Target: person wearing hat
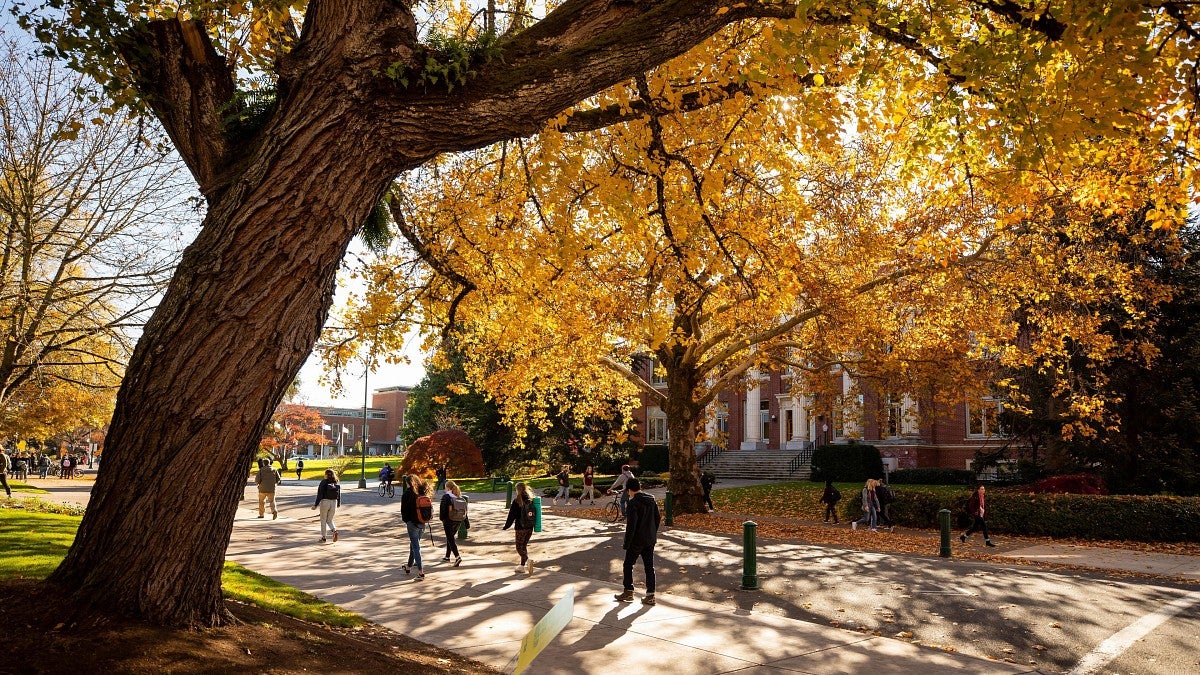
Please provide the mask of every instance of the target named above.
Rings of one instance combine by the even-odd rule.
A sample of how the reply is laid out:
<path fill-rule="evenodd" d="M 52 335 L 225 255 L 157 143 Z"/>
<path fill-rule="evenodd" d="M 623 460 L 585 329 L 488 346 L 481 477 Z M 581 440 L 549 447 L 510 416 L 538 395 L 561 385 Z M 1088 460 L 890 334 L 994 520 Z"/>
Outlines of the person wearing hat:
<path fill-rule="evenodd" d="M 623 592 L 614 596 L 619 602 L 632 602 L 634 598 L 633 566 L 638 558 L 642 560 L 646 578 L 646 594 L 641 602 L 646 605 L 655 605 L 655 574 L 653 564 L 653 552 L 661 519 L 657 502 L 654 498 L 640 491 L 640 482 L 635 478 L 629 478 L 624 485 L 629 496 L 626 514 L 627 525 L 623 545 L 625 552 L 623 571 Z"/>

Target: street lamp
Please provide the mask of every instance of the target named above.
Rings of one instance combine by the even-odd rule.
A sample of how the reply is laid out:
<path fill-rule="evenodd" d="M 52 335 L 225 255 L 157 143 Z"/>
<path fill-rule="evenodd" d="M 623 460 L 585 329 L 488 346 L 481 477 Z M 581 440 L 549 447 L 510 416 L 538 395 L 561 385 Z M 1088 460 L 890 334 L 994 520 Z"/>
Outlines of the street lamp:
<path fill-rule="evenodd" d="M 364 373 L 364 393 L 363 416 L 361 444 L 361 471 L 359 485 L 359 489 L 367 489 L 367 484 L 365 474 L 365 457 L 367 449 L 368 435 L 367 409 L 368 401 L 368 393 L 369 359 Z"/>

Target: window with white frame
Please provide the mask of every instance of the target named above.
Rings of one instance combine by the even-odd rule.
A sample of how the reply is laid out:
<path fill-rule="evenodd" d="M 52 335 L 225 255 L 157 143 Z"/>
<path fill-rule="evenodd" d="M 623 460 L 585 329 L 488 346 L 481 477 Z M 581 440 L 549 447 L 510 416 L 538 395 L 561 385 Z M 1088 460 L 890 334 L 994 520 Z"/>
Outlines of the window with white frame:
<path fill-rule="evenodd" d="M 1003 408 L 1000 400 L 985 398 L 978 402 L 966 404 L 967 436 L 977 438 L 1001 436 L 1006 433 L 1001 424 Z"/>
<path fill-rule="evenodd" d="M 723 404 L 722 405 L 716 414 L 716 431 L 723 436 L 728 436 L 729 430 L 729 414 L 727 405 Z"/>
<path fill-rule="evenodd" d="M 665 416 L 661 415 L 652 415 L 648 417 L 647 424 L 648 428 L 647 433 L 647 443 L 652 444 L 666 444 L 668 441 L 667 420 Z"/>
<path fill-rule="evenodd" d="M 893 393 L 888 395 L 885 400 L 884 407 L 884 414 L 880 430 L 882 438 L 893 438 L 901 436 L 903 432 L 903 398 L 898 394 Z"/>

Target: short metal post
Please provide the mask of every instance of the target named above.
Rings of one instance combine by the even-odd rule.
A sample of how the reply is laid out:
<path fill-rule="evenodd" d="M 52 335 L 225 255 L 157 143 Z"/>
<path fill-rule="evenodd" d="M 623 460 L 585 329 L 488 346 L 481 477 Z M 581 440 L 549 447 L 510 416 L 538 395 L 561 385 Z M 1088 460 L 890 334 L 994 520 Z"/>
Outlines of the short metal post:
<path fill-rule="evenodd" d="M 744 553 L 742 590 L 758 590 L 758 583 L 756 571 L 756 532 L 757 524 L 752 521 L 747 521 L 743 524 L 744 534 L 743 545 Z"/>
<path fill-rule="evenodd" d="M 508 481 L 506 484 L 506 495 L 505 508 L 507 509 L 511 508 L 513 496 L 514 485 L 512 481 Z"/>
<path fill-rule="evenodd" d="M 457 539 L 462 540 L 466 540 L 468 537 L 467 523 L 467 519 L 465 519 L 460 523 L 457 534 Z M 469 503 L 469 499 L 468 495 L 463 494 L 462 498 Z"/>
<path fill-rule="evenodd" d="M 669 491 L 667 491 L 665 497 L 665 525 L 669 526 L 673 526 L 673 494 Z"/>
<path fill-rule="evenodd" d="M 948 509 L 941 509 L 938 514 L 940 529 L 940 557 L 951 557 L 951 535 L 950 531 L 951 523 L 951 511 Z"/>
<path fill-rule="evenodd" d="M 535 496 L 532 500 L 532 506 L 533 504 L 535 522 L 534 523 L 534 532 L 538 533 L 542 532 L 542 513 L 541 496 Z"/>

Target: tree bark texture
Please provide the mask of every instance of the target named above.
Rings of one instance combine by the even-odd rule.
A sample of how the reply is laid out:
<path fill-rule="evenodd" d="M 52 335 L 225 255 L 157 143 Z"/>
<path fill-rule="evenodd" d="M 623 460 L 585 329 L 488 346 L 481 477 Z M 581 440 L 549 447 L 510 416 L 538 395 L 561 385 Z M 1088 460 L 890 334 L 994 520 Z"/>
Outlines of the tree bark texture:
<path fill-rule="evenodd" d="M 210 203 L 198 240 L 189 247 L 161 303 L 149 321 L 129 365 L 106 442 L 105 460 L 75 542 L 51 580 L 71 589 L 81 603 L 166 625 L 211 627 L 224 621 L 219 574 L 252 456 L 273 411 L 316 342 L 331 305 L 337 269 L 351 239 L 394 177 L 440 153 L 477 147 L 533 131 L 564 108 L 685 51 L 726 24 L 750 15 L 745 8 L 717 14 L 717 1 L 610 2 L 606 0 L 569 0 L 544 20 L 505 43 L 503 57 L 482 68 L 475 81 L 453 90 L 405 90 L 379 73 L 413 55 L 417 29 L 406 3 L 312 0 L 298 45 L 279 62 L 278 104 L 254 138 L 236 145 L 221 136 L 220 113 L 232 86 L 202 27 L 173 20 L 145 24 L 132 36 L 126 57 L 138 86 L 169 133 Z M 695 412 L 670 414 L 673 486 L 683 512 L 698 510 L 701 496 L 693 447 Z"/>
<path fill-rule="evenodd" d="M 668 391 L 665 412 L 667 417 L 670 472 L 669 488 L 673 498 L 673 512 L 682 514 L 708 512 L 703 497 L 703 490 L 699 480 L 699 470 L 695 450 L 696 428 L 703 415 L 704 405 L 695 403 L 692 397 L 698 377 L 693 366 L 684 365 L 668 369 Z"/>

